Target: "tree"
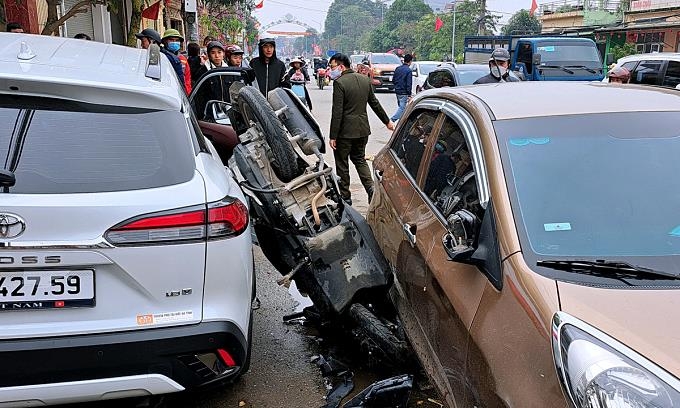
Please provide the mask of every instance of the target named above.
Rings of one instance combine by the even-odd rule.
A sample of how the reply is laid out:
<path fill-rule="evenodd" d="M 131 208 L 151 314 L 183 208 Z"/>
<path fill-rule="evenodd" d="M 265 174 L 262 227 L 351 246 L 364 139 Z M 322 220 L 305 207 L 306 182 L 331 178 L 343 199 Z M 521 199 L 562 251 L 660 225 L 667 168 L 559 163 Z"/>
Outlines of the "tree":
<path fill-rule="evenodd" d="M 432 13 L 432 9 L 421 0 L 395 0 L 388 10 L 385 14 L 383 23 L 389 31 L 396 29 L 400 25 L 404 23 L 415 22 L 425 15 Z"/>
<path fill-rule="evenodd" d="M 361 17 L 370 16 L 370 22 L 366 22 L 365 27 L 361 27 L 361 33 L 369 30 L 375 27 L 375 20 L 379 21 L 381 17 L 381 5 L 368 0 L 334 0 L 330 6 L 325 21 L 324 34 L 328 40 L 333 40 L 334 37 L 349 34 L 346 30 L 345 23 L 349 23 L 356 17 L 351 13 L 361 10 Z"/>
<path fill-rule="evenodd" d="M 541 24 L 537 17 L 531 15 L 528 10 L 522 9 L 514 14 L 509 20 L 507 24 L 501 30 L 502 34 L 507 35 L 519 34 L 520 35 L 541 33 Z"/>
<path fill-rule="evenodd" d="M 623 57 L 630 55 L 636 54 L 637 52 L 635 44 L 629 43 L 624 43 L 623 45 L 618 45 L 614 46 L 610 49 L 610 53 L 613 55 L 615 61 Z"/>

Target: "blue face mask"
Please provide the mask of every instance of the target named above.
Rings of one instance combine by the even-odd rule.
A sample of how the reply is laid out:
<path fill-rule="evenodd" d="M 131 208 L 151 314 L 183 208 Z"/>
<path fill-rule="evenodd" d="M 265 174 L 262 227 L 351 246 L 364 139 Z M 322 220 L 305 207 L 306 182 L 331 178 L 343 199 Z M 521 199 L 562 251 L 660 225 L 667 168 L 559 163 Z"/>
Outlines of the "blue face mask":
<path fill-rule="evenodd" d="M 339 68 L 335 68 L 330 71 L 330 77 L 333 81 L 334 80 L 340 77 L 342 73 L 342 72 Z"/>
<path fill-rule="evenodd" d="M 167 44 L 167 48 L 169 51 L 174 53 L 180 50 L 181 44 L 178 42 L 170 42 Z"/>

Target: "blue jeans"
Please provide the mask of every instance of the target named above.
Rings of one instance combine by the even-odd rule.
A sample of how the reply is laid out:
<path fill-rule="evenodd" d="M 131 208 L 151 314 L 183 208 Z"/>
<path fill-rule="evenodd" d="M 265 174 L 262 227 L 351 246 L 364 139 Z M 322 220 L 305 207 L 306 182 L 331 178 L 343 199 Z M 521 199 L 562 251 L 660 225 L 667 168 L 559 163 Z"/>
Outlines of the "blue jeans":
<path fill-rule="evenodd" d="M 398 95 L 400 94 L 396 95 L 398 104 L 398 108 L 397 110 L 391 118 L 392 121 L 395 122 L 399 120 L 403 114 L 405 110 L 408 101 L 409 95 Z"/>

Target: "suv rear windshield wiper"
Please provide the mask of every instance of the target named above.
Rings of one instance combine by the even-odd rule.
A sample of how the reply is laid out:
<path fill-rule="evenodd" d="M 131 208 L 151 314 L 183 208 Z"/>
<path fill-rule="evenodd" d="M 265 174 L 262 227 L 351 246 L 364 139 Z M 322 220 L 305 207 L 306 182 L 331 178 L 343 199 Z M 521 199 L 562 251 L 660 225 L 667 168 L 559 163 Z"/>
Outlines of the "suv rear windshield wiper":
<path fill-rule="evenodd" d="M 582 69 L 594 74 L 595 74 L 599 71 L 597 71 L 584 65 L 568 65 L 570 66 L 566 66 L 566 68 L 573 68 Z"/>
<path fill-rule="evenodd" d="M 557 65 L 541 65 L 537 68 L 542 69 L 546 68 L 553 69 L 559 69 L 570 74 L 574 74 L 574 71 L 571 70 L 563 66 Z"/>
<path fill-rule="evenodd" d="M 665 280 L 669 280 L 680 279 L 679 275 L 668 272 L 655 270 L 621 261 L 597 260 L 539 260 L 536 264 L 540 266 L 558 270 L 578 272 L 580 271 L 595 272 L 600 272 L 602 276 L 607 276 L 607 273 L 612 273 L 613 277 L 620 278 L 622 274 L 632 278 L 637 278 Z"/>

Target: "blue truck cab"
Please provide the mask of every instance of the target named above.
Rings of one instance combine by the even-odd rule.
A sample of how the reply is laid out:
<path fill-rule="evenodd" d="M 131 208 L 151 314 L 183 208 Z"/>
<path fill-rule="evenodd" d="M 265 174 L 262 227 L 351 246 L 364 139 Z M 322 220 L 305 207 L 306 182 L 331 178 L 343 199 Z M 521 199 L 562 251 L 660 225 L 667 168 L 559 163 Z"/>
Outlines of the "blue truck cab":
<path fill-rule="evenodd" d="M 534 37 L 518 36 L 466 36 L 464 42 L 465 46 L 464 63 L 487 63 L 493 49 L 500 47 L 507 48 L 511 56 L 510 69 L 522 74 L 525 80 L 538 81 L 601 81 L 605 74 L 601 57 L 598 49 L 594 41 L 588 38 L 566 37 L 552 37 L 538 36 Z"/>

